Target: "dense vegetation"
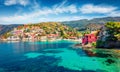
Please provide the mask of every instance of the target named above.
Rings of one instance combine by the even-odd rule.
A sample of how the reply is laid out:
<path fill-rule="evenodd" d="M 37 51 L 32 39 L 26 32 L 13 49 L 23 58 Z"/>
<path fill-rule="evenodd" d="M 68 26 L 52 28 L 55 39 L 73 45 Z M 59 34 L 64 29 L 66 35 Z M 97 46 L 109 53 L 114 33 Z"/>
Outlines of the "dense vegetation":
<path fill-rule="evenodd" d="M 108 40 L 113 40 L 114 41 L 119 40 L 120 42 L 120 22 L 109 22 L 105 24 L 106 28 L 107 26 L 108 32 L 110 35 L 108 38 Z"/>
<path fill-rule="evenodd" d="M 81 35 L 81 33 L 77 31 L 77 30 L 67 26 L 60 24 L 62 23 L 54 22 L 41 22 L 43 23 L 32 24 L 28 24 L 22 25 L 17 27 L 17 30 L 22 30 L 23 28 L 25 34 L 26 33 L 32 33 L 34 32 L 32 31 L 37 31 L 33 33 L 35 34 L 38 34 L 38 36 L 45 36 L 51 34 L 57 34 L 61 35 L 59 36 L 63 38 L 76 37 L 80 37 Z M 12 36 L 10 32 L 11 31 L 8 32 L 3 35 L 5 39 L 6 38 L 10 36 Z M 42 33 L 38 32 L 40 28 L 41 29 L 43 30 Z"/>
<path fill-rule="evenodd" d="M 97 47 L 100 48 L 120 48 L 120 22 L 107 22 L 105 25 L 105 27 L 102 27 L 101 32 L 104 34 L 99 33 L 101 34 L 99 40 L 97 42 Z M 102 35 L 102 36 L 101 37 L 101 35 Z"/>

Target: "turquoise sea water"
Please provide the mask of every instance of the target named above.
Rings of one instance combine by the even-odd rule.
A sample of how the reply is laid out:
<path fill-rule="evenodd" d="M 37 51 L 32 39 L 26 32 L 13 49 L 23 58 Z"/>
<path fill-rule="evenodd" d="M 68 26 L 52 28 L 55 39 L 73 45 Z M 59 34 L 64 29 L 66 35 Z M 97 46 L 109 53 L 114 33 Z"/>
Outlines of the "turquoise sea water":
<path fill-rule="evenodd" d="M 78 42 L 74 42 L 65 40 L 60 40 L 62 41 L 48 42 L 1 42 L 0 45 L 0 72 L 120 72 L 120 58 L 113 54 L 108 54 L 112 52 L 109 49 L 108 51 L 100 50 L 100 52 L 95 52 L 83 50 L 80 48 L 76 48 L 70 47 L 73 45 L 77 43 Z"/>

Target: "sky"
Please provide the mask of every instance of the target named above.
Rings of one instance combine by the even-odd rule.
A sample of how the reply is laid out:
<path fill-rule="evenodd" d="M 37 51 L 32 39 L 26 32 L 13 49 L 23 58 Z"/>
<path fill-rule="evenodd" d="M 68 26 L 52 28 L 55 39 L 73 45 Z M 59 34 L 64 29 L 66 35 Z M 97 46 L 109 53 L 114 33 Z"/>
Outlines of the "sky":
<path fill-rule="evenodd" d="M 84 19 L 88 19 L 104 17 L 113 17 L 120 16 L 120 0 L 0 0 L 0 24 L 20 24 L 37 23 L 41 22 L 58 21 L 68 21 Z"/>

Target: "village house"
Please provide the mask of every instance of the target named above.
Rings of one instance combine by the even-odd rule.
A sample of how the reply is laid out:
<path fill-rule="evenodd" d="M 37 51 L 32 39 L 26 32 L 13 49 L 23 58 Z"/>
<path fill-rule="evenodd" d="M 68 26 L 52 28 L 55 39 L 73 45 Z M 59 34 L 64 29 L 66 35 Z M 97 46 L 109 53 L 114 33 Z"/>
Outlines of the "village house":
<path fill-rule="evenodd" d="M 6 39 L 9 41 L 19 41 L 21 39 L 17 36 L 10 36 Z"/>
<path fill-rule="evenodd" d="M 98 39 L 97 33 L 98 35 L 100 28 L 101 30 L 102 25 L 96 24 L 88 24 L 87 26 L 87 30 L 90 31 L 90 34 L 85 34 L 82 39 L 82 44 L 84 45 L 90 43 L 96 42 Z"/>
<path fill-rule="evenodd" d="M 94 34 L 85 34 L 83 38 L 82 39 L 82 44 L 85 44 L 83 45 L 90 43 L 96 42 L 97 40 L 97 36 Z"/>
<path fill-rule="evenodd" d="M 70 37 L 69 38 L 69 39 L 74 40 L 78 39 L 76 38 L 78 37 L 72 36 Z"/>
<path fill-rule="evenodd" d="M 54 40 L 59 38 L 59 35 L 57 34 L 48 34 L 47 36 L 48 40 Z"/>
<path fill-rule="evenodd" d="M 47 40 L 47 36 L 41 36 L 40 39 L 40 41 L 46 41 Z"/>

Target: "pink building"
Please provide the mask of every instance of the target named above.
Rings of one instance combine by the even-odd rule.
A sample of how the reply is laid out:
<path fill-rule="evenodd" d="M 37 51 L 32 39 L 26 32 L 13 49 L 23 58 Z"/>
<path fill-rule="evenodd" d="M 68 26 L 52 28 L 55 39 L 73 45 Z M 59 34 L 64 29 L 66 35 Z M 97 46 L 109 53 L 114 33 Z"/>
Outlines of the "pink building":
<path fill-rule="evenodd" d="M 93 43 L 91 42 L 96 42 L 97 38 L 98 37 L 93 34 L 86 34 L 82 39 L 82 44 Z"/>

